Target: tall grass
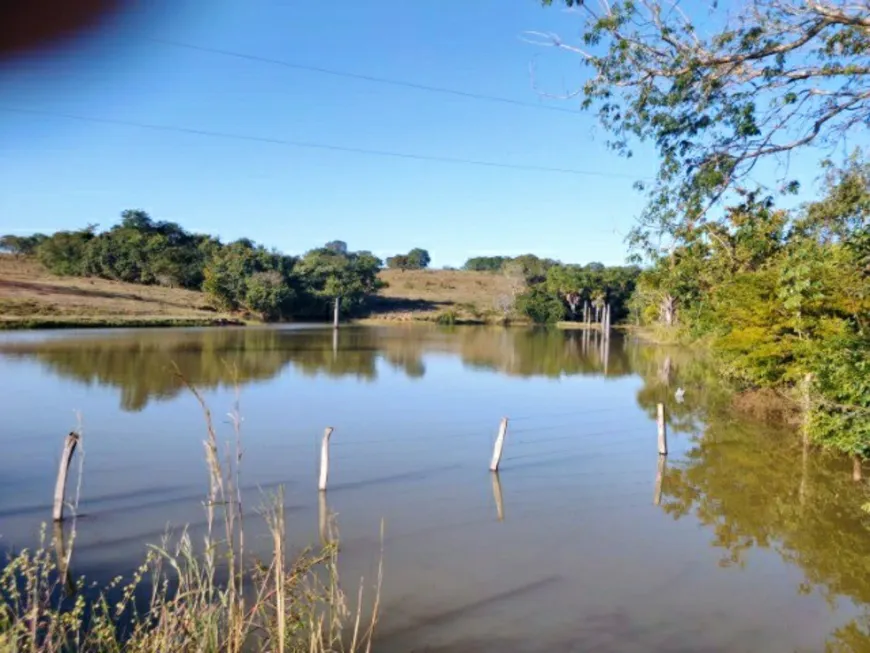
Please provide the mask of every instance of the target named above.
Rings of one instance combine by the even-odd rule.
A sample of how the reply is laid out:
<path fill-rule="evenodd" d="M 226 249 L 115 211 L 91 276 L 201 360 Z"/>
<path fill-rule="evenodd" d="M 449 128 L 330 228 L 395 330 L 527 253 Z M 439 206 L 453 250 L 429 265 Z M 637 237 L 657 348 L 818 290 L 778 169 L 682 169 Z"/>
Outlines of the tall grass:
<path fill-rule="evenodd" d="M 269 498 L 261 512 L 272 538 L 269 558 L 257 561 L 245 551 L 244 524 L 239 478 L 242 459 L 241 420 L 237 401 L 230 415 L 236 442 L 226 446 L 223 455 L 210 411 L 199 391 L 187 384 L 203 410 L 206 426 L 204 444 L 209 490 L 205 506 L 209 522 L 202 550 L 198 550 L 187 531 L 151 547 L 141 565 L 126 579 L 118 577 L 102 587 L 92 587 L 83 578 L 71 583 L 67 573 L 75 539 L 75 519 L 68 539 L 57 526 L 50 541 L 43 528 L 39 547 L 12 554 L 0 574 L 0 653 L 281 653 L 290 652 L 327 653 L 370 653 L 378 617 L 383 567 L 379 564 L 371 609 L 364 612 L 364 587 L 361 582 L 353 611 L 339 581 L 337 533 L 331 520 L 329 540 L 317 551 L 307 550 L 292 559 L 287 559 L 283 488 Z"/>

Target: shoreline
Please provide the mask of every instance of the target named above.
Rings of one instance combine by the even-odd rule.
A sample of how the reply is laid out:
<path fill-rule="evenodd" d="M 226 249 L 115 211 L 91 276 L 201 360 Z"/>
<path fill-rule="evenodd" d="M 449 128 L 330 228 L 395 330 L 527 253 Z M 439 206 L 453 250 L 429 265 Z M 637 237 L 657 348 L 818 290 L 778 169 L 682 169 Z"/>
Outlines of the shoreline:
<path fill-rule="evenodd" d="M 36 317 L 8 318 L 0 317 L 0 331 L 32 331 L 60 329 L 106 329 L 192 327 L 241 327 L 248 326 L 255 323 L 227 318 L 194 318 L 172 317 L 135 318 L 115 317 L 111 316 L 87 318 L 80 317 L 64 318 L 63 317 Z"/>

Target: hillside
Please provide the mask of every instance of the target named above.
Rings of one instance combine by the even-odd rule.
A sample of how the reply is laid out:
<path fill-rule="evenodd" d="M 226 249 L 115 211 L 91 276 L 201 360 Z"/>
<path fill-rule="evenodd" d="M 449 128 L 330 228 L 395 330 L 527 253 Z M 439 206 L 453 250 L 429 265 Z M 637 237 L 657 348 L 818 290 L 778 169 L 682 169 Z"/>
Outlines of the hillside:
<path fill-rule="evenodd" d="M 510 281 L 502 274 L 454 270 L 410 270 L 404 271 L 387 269 L 380 272 L 380 279 L 388 284 L 374 301 L 373 318 L 393 321 L 436 320 L 443 315 L 450 315 L 457 321 L 496 321 L 501 314 L 497 307 L 497 299 L 510 295 Z"/>
<path fill-rule="evenodd" d="M 0 254 L 0 328 L 83 326 L 153 326 L 225 324 L 234 320 L 233 316 L 216 312 L 208 306 L 205 296 L 198 291 L 124 283 L 95 278 L 54 276 L 33 260 Z M 440 315 L 449 314 L 458 321 L 478 321 L 496 319 L 495 299 L 508 291 L 506 280 L 500 275 L 476 272 L 433 270 L 405 271 L 383 270 L 380 277 L 389 284 L 373 302 L 372 319 L 396 321 L 437 320 Z"/>
<path fill-rule="evenodd" d="M 9 255 L 0 255 L 0 328 L 64 326 L 126 326 L 199 325 L 224 323 L 231 317 L 217 313 L 207 306 L 203 294 L 195 291 L 122 283 L 102 279 L 55 276 L 45 271 L 43 267 L 34 261 Z"/>

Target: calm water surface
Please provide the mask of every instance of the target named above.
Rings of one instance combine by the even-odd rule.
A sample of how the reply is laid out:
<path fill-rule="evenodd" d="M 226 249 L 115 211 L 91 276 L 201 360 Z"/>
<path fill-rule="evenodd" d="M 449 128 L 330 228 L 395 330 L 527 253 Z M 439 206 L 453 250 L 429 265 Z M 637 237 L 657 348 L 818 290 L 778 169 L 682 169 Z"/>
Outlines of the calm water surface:
<path fill-rule="evenodd" d="M 870 517 L 860 507 L 867 499 L 842 460 L 804 452 L 795 434 L 743 420 L 730 409 L 728 395 L 708 366 L 686 354 L 614 338 L 607 349 L 575 332 L 477 328 L 389 328 L 305 329 L 158 330 L 11 334 L 0 336 L 0 549 L 31 545 L 50 512 L 50 496 L 63 437 L 83 415 L 85 467 L 73 571 L 100 580 L 129 571 L 142 559 L 146 544 L 187 523 L 198 538 L 206 525 L 202 505 L 207 477 L 202 457 L 203 413 L 172 372 L 173 364 L 202 391 L 224 439 L 235 437 L 226 415 L 238 397 L 242 417 L 244 499 L 250 514 L 270 491 L 284 485 L 292 541 L 298 548 L 318 540 L 317 447 L 324 426 L 333 426 L 333 460 L 326 509 L 335 514 L 341 535 L 344 579 L 373 578 L 379 555 L 381 519 L 385 524 L 385 582 L 379 644 L 382 651 L 870 651 L 867 620 L 870 597 Z M 656 506 L 657 472 L 655 405 L 667 402 L 671 453 L 661 476 L 661 499 Z M 496 478 L 486 470 L 501 417 L 511 418 L 502 470 Z M 250 525 L 251 548 L 268 547 L 261 527 Z M 677 387 L 686 389 L 682 404 L 673 399 Z"/>

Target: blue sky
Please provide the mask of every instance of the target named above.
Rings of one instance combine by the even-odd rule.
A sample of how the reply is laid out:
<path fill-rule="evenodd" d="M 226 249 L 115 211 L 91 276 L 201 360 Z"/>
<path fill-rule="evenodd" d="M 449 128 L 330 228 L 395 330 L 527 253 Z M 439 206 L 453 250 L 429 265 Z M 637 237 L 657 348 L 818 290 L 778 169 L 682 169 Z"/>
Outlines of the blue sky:
<path fill-rule="evenodd" d="M 643 203 L 631 180 L 655 173 L 655 158 L 646 153 L 627 161 L 610 152 L 593 116 L 507 105 L 308 72 L 169 45 L 167 40 L 356 73 L 506 97 L 543 106 L 574 108 L 575 104 L 543 99 L 531 88 L 529 64 L 535 62 L 539 84 L 554 94 L 580 85 L 584 68 L 571 55 L 522 42 L 523 30 L 556 31 L 570 38 L 578 32 L 577 18 L 559 9 L 542 9 L 537 0 L 370 0 L 363 2 L 248 2 L 175 0 L 150 13 L 126 14 L 96 37 L 78 40 L 59 50 L 3 64 L 0 68 L 0 106 L 113 120 L 373 150 L 591 171 L 594 175 L 504 169 L 374 156 L 67 119 L 49 115 L 0 112 L 0 233 L 58 230 L 96 223 L 108 228 L 125 208 L 142 208 L 158 219 L 177 221 L 190 230 L 215 233 L 228 240 L 244 236 L 294 254 L 336 238 L 384 257 L 417 246 L 429 249 L 434 265 L 458 265 L 472 255 L 533 253 L 573 262 L 622 263 L 625 257 L 624 237 Z"/>

